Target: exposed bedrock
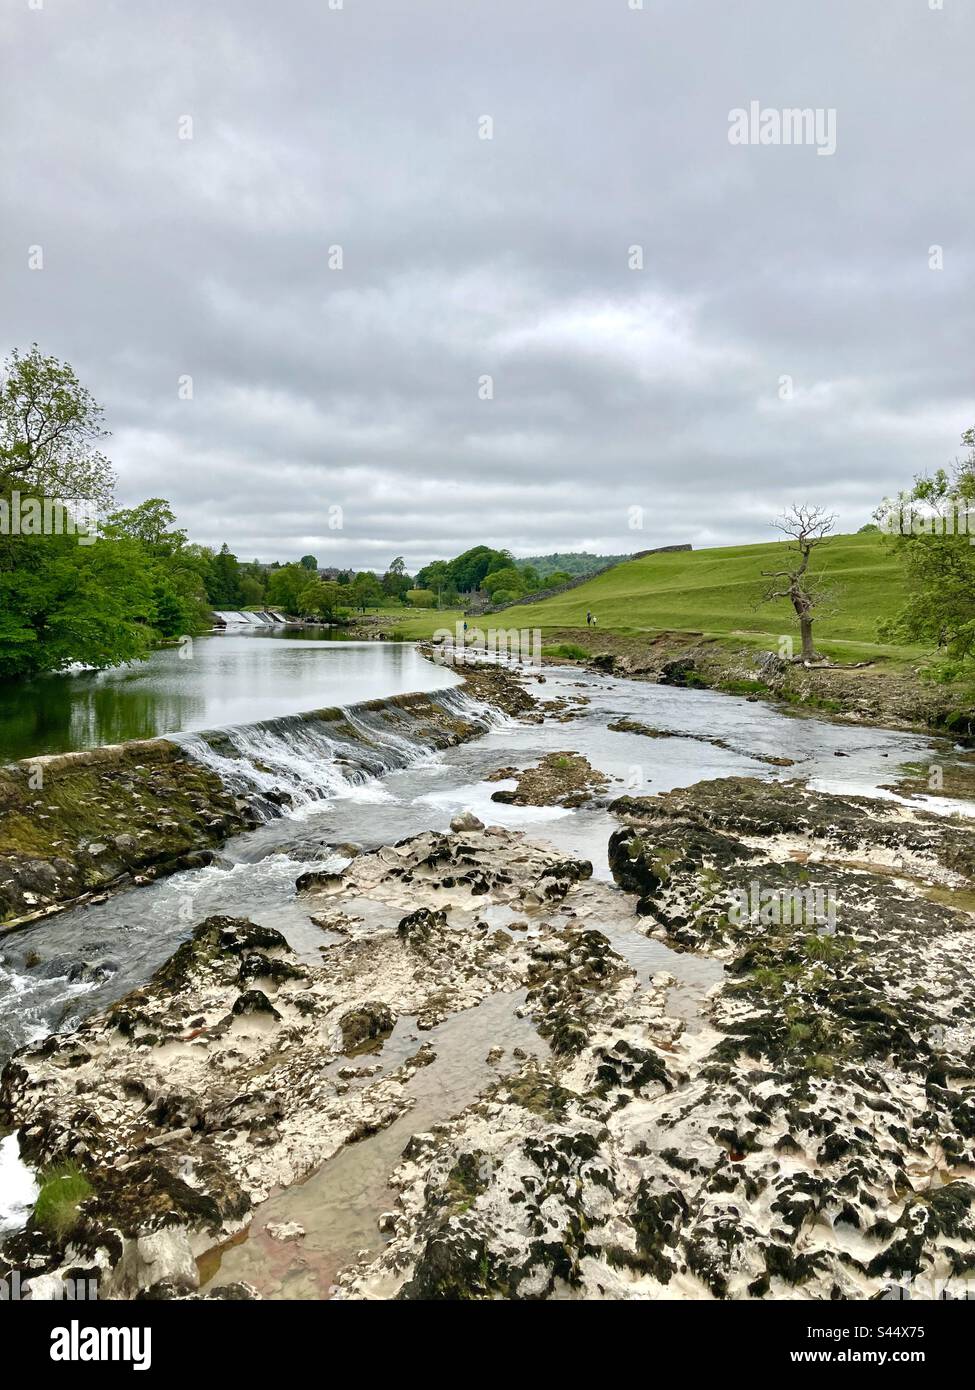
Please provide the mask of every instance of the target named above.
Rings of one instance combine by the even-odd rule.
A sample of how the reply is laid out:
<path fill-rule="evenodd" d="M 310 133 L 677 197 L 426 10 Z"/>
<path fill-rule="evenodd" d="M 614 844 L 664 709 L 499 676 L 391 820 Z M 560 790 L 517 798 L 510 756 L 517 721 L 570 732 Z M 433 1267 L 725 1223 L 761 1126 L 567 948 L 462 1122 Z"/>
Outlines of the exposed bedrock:
<path fill-rule="evenodd" d="M 0 1077 L 0 1126 L 18 1128 L 22 1155 L 40 1169 L 68 1163 L 80 1169 L 91 1186 L 71 1231 L 53 1232 L 35 1219 L 4 1248 L 5 1265 L 44 1275 L 83 1266 L 101 1270 L 102 1296 L 129 1296 L 152 1289 L 183 1293 L 196 1285 L 195 1257 L 231 1236 L 273 1189 L 294 1184 L 342 1147 L 383 1129 L 412 1104 L 407 1082 L 431 1057 L 421 1045 L 395 1067 L 362 1072 L 363 1085 L 348 1085 L 348 1059 L 381 1060 L 383 1044 L 403 1015 L 422 1030 L 498 991 L 528 990 L 527 1011 L 537 1010 L 541 1030 L 567 1039 L 586 1036 L 591 1022 L 582 984 L 627 972 L 598 932 L 587 931 L 572 909 L 573 897 L 587 890 L 592 867 L 498 829 L 451 835 L 428 834 L 354 859 L 342 877 L 308 889 L 309 905 L 344 922 L 342 941 L 323 947 L 321 964 L 299 959 L 276 930 L 241 918 L 207 918 L 145 984 L 69 1035 L 53 1035 L 13 1056 Z M 483 920 L 487 911 L 534 927 L 512 933 Z M 551 978 L 566 984 L 547 991 Z"/>
<path fill-rule="evenodd" d="M 577 1046 L 506 1078 L 461 1116 L 412 1142 L 393 1178 L 401 1198 L 393 1240 L 378 1260 L 346 1272 L 346 1296 L 422 1298 L 512 1297 L 873 1298 L 907 1287 L 914 1297 L 966 1297 L 975 1279 L 975 970 L 973 966 L 972 827 L 899 807 L 812 792 L 806 786 L 732 779 L 616 805 L 626 823 L 612 838 L 611 863 L 619 883 L 639 895 L 644 929 L 680 950 L 714 953 L 726 962 L 725 980 L 708 993 L 704 1031 L 686 1032 L 667 1013 L 667 976 L 657 975 L 642 993 L 621 980 L 600 986 L 601 1013 Z"/>

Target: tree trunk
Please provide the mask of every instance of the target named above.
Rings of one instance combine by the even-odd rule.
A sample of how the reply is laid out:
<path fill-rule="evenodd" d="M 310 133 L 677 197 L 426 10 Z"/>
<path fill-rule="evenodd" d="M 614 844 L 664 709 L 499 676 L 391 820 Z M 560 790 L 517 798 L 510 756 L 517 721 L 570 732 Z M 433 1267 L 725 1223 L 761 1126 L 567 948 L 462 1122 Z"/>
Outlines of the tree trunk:
<path fill-rule="evenodd" d="M 801 656 L 804 661 L 817 659 L 818 655 L 813 644 L 812 632 L 813 620 L 809 615 L 799 614 L 801 641 Z"/>

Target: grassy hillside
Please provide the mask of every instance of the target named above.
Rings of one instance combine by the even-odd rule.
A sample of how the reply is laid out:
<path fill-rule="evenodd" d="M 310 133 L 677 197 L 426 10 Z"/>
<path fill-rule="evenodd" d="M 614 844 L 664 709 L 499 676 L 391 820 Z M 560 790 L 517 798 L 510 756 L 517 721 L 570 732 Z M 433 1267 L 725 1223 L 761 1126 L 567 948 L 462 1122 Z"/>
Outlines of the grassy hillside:
<path fill-rule="evenodd" d="M 485 624 L 541 628 L 543 632 L 586 628 L 586 611 L 591 609 L 599 625 L 589 644 L 596 643 L 599 629 L 631 633 L 671 630 L 692 631 L 770 646 L 781 634 L 799 635 L 790 605 L 782 600 L 766 605 L 759 601 L 766 584 L 760 571 L 784 567 L 788 541 L 659 554 L 624 562 L 574 589 L 535 604 L 516 605 L 483 620 Z M 822 569 L 835 594 L 829 609 L 816 620 L 817 639 L 824 649 L 851 659 L 858 655 L 916 656 L 912 649 L 879 647 L 876 634 L 878 620 L 896 612 L 906 594 L 901 568 L 878 533 L 836 537 L 819 551 L 816 569 Z M 405 636 L 426 636 L 437 627 L 450 625 L 457 615 L 429 613 L 396 622 Z"/>

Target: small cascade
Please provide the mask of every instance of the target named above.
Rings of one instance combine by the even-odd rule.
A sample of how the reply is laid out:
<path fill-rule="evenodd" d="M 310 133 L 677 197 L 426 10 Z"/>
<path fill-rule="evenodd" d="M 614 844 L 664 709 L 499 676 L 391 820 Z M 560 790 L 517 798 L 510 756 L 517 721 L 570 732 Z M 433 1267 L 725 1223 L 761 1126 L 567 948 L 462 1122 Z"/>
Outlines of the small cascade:
<path fill-rule="evenodd" d="M 263 723 L 173 736 L 191 757 L 212 769 L 232 792 L 255 797 L 269 818 L 277 814 L 284 799 L 293 812 L 339 796 L 379 802 L 390 799 L 379 780 L 390 772 L 421 764 L 435 757 L 437 748 L 455 740 L 448 737 L 438 744 L 430 740 L 430 703 L 443 713 L 446 724 L 460 718 L 484 732 L 505 718 L 454 687 L 431 694 L 420 719 L 408 702 L 396 699 L 343 708 L 333 713 L 290 716 Z"/>
<path fill-rule="evenodd" d="M 287 619 L 283 616 L 269 610 L 254 611 L 236 610 L 214 610 L 214 614 L 226 627 L 247 628 L 257 627 L 261 628 L 287 625 Z"/>

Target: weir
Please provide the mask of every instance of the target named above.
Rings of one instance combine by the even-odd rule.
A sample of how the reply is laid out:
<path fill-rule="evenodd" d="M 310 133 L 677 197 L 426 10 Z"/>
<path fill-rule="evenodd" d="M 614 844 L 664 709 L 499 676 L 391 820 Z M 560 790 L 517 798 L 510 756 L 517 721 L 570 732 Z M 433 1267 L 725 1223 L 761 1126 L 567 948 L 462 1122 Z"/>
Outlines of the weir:
<path fill-rule="evenodd" d="M 414 694 L 276 719 L 257 724 L 176 735 L 174 740 L 189 756 L 217 774 L 224 786 L 236 794 L 255 797 L 258 808 L 268 817 L 278 814 L 282 799 L 293 811 L 336 795 L 346 796 L 392 771 L 414 766 L 461 738 L 484 733 L 504 717 L 456 687 L 429 694 Z"/>

